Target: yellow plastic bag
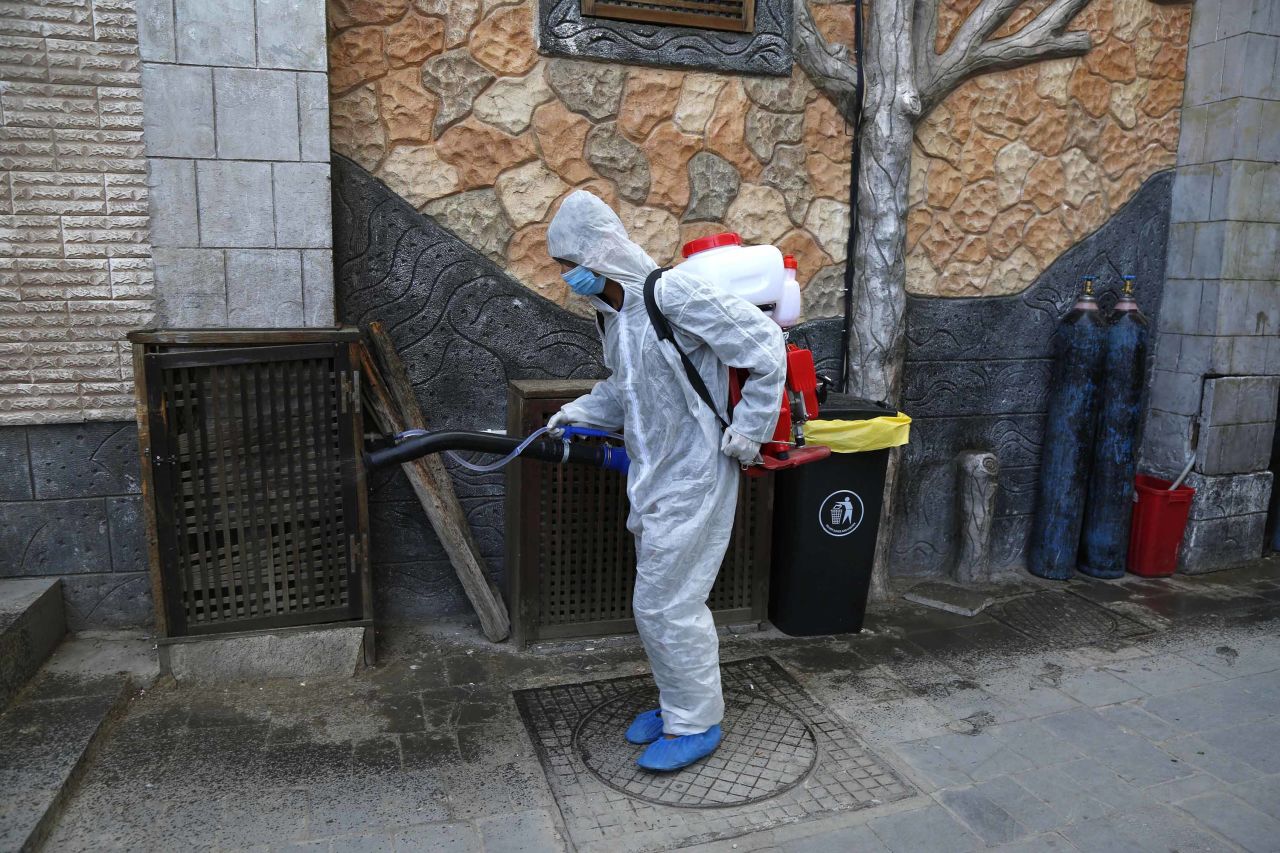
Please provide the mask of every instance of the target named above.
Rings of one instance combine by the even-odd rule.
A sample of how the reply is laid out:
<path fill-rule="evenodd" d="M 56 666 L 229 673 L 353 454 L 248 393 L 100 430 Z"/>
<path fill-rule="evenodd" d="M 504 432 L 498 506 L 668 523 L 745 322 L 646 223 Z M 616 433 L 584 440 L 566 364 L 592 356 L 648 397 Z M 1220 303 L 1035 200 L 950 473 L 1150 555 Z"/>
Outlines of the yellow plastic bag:
<path fill-rule="evenodd" d="M 804 427 L 805 438 L 809 444 L 829 446 L 834 453 L 852 453 L 878 450 L 905 445 L 909 440 L 911 418 L 900 411 L 896 416 L 884 416 L 863 420 L 809 420 Z"/>

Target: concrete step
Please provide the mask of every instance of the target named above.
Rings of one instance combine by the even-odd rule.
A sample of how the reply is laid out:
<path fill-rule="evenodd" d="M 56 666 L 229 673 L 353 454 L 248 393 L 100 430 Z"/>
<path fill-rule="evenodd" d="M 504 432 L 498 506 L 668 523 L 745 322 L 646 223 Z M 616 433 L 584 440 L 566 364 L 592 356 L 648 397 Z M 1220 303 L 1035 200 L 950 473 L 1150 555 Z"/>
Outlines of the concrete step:
<path fill-rule="evenodd" d="M 56 579 L 23 578 L 0 580 L 0 709 L 4 709 L 23 686 L 37 671 L 61 641 L 66 632 L 60 581 Z"/>
<path fill-rule="evenodd" d="M 55 824 L 62 807 L 79 782 L 81 774 L 138 687 L 148 686 L 157 675 L 152 643 L 141 636 L 100 634 L 70 637 L 0 714 L 0 852 L 38 850 Z"/>

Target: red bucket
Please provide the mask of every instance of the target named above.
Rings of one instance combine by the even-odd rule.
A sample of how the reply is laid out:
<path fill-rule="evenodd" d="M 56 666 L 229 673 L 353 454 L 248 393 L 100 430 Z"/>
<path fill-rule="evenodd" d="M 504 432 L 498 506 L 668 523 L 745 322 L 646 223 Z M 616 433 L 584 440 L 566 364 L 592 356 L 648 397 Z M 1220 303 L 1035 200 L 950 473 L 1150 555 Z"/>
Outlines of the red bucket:
<path fill-rule="evenodd" d="M 1127 563 L 1128 571 L 1142 577 L 1160 577 L 1172 575 L 1176 569 L 1179 550 L 1184 534 L 1195 490 L 1184 485 L 1170 491 L 1171 481 L 1138 474 L 1135 479 L 1135 504 L 1132 516 L 1130 540 Z"/>

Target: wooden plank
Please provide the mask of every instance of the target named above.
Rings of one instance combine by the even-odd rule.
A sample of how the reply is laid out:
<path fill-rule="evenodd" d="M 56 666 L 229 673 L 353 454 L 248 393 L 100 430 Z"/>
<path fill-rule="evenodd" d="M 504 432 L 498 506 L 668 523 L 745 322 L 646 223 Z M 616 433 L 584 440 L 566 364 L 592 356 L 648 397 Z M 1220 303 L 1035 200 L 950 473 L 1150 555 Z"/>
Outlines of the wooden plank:
<path fill-rule="evenodd" d="M 476 613 L 487 638 L 494 642 L 505 640 L 510 635 L 510 621 L 507 609 L 496 586 L 489 580 L 479 550 L 454 489 L 450 475 L 438 456 L 430 455 L 401 465 L 407 476 L 449 558 Z M 416 402 L 407 375 L 391 342 L 379 324 L 374 323 L 366 330 L 372 347 L 378 354 L 380 364 L 375 362 L 369 347 L 359 347 L 370 412 L 380 429 L 387 433 L 397 433 L 407 429 L 427 429 L 426 421 Z"/>
<path fill-rule="evenodd" d="M 153 453 L 153 438 L 151 428 L 152 409 L 149 405 L 149 394 L 156 391 L 148 380 L 145 363 L 146 348 L 140 344 L 132 344 L 132 351 L 140 461 L 141 499 L 147 542 L 148 568 L 154 608 L 156 636 L 165 638 L 171 633 L 168 609 L 172 604 L 171 591 L 166 585 L 162 569 L 155 502 L 156 498 L 153 463 L 162 464 L 157 458 L 159 453 Z M 165 412 L 157 405 L 156 417 L 163 418 Z M 156 440 L 160 440 L 165 431 L 161 430 Z"/>
<path fill-rule="evenodd" d="M 127 338 L 132 343 L 186 346 L 199 345 L 210 345 L 245 346 L 302 343 L 334 343 L 358 340 L 360 336 L 359 328 L 351 327 L 268 329 L 214 328 L 204 329 L 155 329 L 139 330 L 128 333 Z"/>

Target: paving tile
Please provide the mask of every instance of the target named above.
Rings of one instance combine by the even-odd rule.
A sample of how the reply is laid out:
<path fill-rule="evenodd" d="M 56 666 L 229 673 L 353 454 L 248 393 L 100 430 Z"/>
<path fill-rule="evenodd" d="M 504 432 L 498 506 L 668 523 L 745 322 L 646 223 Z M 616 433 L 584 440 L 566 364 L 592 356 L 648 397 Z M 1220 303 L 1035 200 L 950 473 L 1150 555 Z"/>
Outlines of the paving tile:
<path fill-rule="evenodd" d="M 870 820 L 868 826 L 883 843 L 894 853 L 966 853 L 979 848 L 981 842 L 940 805 L 931 805 L 919 810 L 898 813 Z"/>
<path fill-rule="evenodd" d="M 986 732 L 973 735 L 950 734 L 930 739 L 924 743 L 937 747 L 943 757 L 956 767 L 962 770 L 976 781 L 982 781 L 1002 775 L 1023 771 L 1035 766 L 1033 762 L 1017 751 L 1002 739 Z"/>
<path fill-rule="evenodd" d="M 1035 833 L 1044 832 L 1056 828 L 1064 823 L 1063 817 L 1049 805 L 1016 782 L 1013 777 L 1002 777 L 974 786 L 974 790 L 981 794 L 1004 810 L 1020 825 L 1030 832 Z"/>
<path fill-rule="evenodd" d="M 1142 698 L 1146 694 L 1131 684 L 1106 671 L 1095 669 L 1088 669 L 1083 671 L 1062 673 L 1059 690 L 1085 705 L 1096 707 Z"/>
<path fill-rule="evenodd" d="M 1258 770 L 1219 747 L 1205 742 L 1200 736 L 1191 735 L 1165 741 L 1162 745 L 1163 749 L 1188 765 L 1204 771 L 1228 783 L 1240 782 L 1256 778 L 1259 774 Z"/>
<path fill-rule="evenodd" d="M 312 834 L 336 836 L 366 832 L 376 828 L 392 832 L 419 824 L 443 821 L 450 817 L 446 793 L 437 787 L 412 786 L 403 782 L 394 786 L 353 785 L 350 780 L 338 780 L 313 787 L 309 792 L 311 803 L 310 823 Z"/>
<path fill-rule="evenodd" d="M 1104 707 L 1098 711 L 1099 715 L 1113 724 L 1149 740 L 1159 742 L 1183 733 L 1169 723 L 1135 705 L 1122 704 Z"/>
<path fill-rule="evenodd" d="M 1086 758 L 1060 766 L 1066 777 L 1073 780 L 1077 786 L 1088 791 L 1090 796 L 1100 801 L 1110 810 L 1130 810 L 1141 807 L 1146 804 L 1139 789 L 1113 770 L 1099 761 L 1090 758 Z"/>
<path fill-rule="evenodd" d="M 1193 772 L 1178 763 L 1144 738 L 1125 732 L 1093 710 L 1082 709 L 1042 718 L 1039 722 L 1047 729 L 1113 769 L 1126 780 L 1148 785 L 1187 775 Z"/>
<path fill-rule="evenodd" d="M 395 849 L 392 837 L 387 834 L 360 834 L 331 839 L 330 853 L 392 853 Z"/>
<path fill-rule="evenodd" d="M 1208 827 L 1246 849 L 1257 853 L 1280 850 L 1280 822 L 1227 793 L 1211 793 L 1183 801 L 1178 805 Z"/>
<path fill-rule="evenodd" d="M 893 744 L 912 741 L 933 736 L 945 731 L 951 720 L 922 697 L 909 697 L 890 701 L 846 706 L 838 702 L 832 703 L 833 709 L 848 721 L 857 734 L 871 744 Z"/>
<path fill-rule="evenodd" d="M 992 849 L 1001 853 L 1074 853 L 1078 849 L 1058 833 L 1051 833 L 1000 846 Z"/>
<path fill-rule="evenodd" d="M 486 853 L 540 853 L 563 850 L 564 846 L 555 830 L 550 814 L 544 809 L 491 818 L 480 822 L 479 827 Z"/>
<path fill-rule="evenodd" d="M 1004 724 L 987 731 L 993 735 L 1005 739 L 1017 751 L 1038 766 L 1047 766 L 1076 760 L 1082 757 L 1082 752 L 1068 742 L 1048 731 L 1031 719 Z"/>
<path fill-rule="evenodd" d="M 1182 651 L 1178 653 L 1183 658 L 1230 678 L 1280 669 L 1280 644 L 1271 638 L 1247 639 L 1212 644 Z"/>
<path fill-rule="evenodd" d="M 1027 836 L 1028 830 L 1019 824 L 1010 813 L 979 790 L 971 787 L 946 789 L 937 793 L 937 799 L 962 821 L 971 831 L 989 845 L 1005 843 Z"/>
<path fill-rule="evenodd" d="M 974 727 L 980 728 L 996 723 L 1008 722 L 1021 719 L 1024 715 L 967 679 L 956 679 L 948 683 L 937 686 L 936 691 L 928 695 L 929 702 L 952 722 L 951 729 Z"/>
<path fill-rule="evenodd" d="M 1230 791 L 1237 797 L 1244 800 L 1260 810 L 1274 818 L 1280 819 L 1280 776 L 1268 776 L 1255 779 L 1230 786 Z"/>
<path fill-rule="evenodd" d="M 1151 805 L 1142 808 L 1119 811 L 1095 820 L 1081 821 L 1060 830 L 1061 834 L 1082 851 L 1105 851 L 1109 853 L 1168 853 L 1172 851 L 1196 851 L 1200 853 L 1224 853 L 1232 848 L 1169 807 L 1158 805 Z"/>
<path fill-rule="evenodd" d="M 1149 698 L 1140 704 L 1145 710 L 1175 725 L 1185 732 L 1198 732 L 1243 724 L 1267 717 L 1275 711 L 1264 698 L 1250 693 L 1247 689 L 1248 677 Z"/>
<path fill-rule="evenodd" d="M 831 851 L 857 851 L 857 853 L 888 853 L 888 849 L 881 841 L 866 825 L 845 828 L 782 843 L 778 849 L 784 853 L 831 853 Z"/>
<path fill-rule="evenodd" d="M 1035 717 L 1070 709 L 1078 706 L 1077 700 L 1046 683 L 1042 678 L 1031 675 L 1020 669 L 1010 668 L 980 677 L 978 681 L 980 687 L 1023 717 Z"/>
<path fill-rule="evenodd" d="M 954 764 L 941 750 L 937 745 L 928 741 L 917 741 L 898 745 L 892 748 L 922 779 L 934 788 L 965 784 L 972 781 L 966 772 Z"/>
<path fill-rule="evenodd" d="M 1148 787 L 1143 790 L 1143 795 L 1154 802 L 1173 804 L 1181 800 L 1212 791 L 1220 790 L 1223 786 L 1222 780 L 1205 773 L 1197 773 L 1193 775 Z"/>
<path fill-rule="evenodd" d="M 1270 707 L 1275 707 L 1280 704 L 1280 672 L 1271 672 L 1244 677 L 1237 680 L 1246 690 L 1251 695 L 1257 697 Z"/>
<path fill-rule="evenodd" d="M 1209 744 L 1269 775 L 1280 773 L 1280 749 L 1276 748 L 1280 741 L 1280 720 L 1271 720 L 1264 722 L 1254 723 L 1213 732 L 1203 733 L 1202 738 Z"/>
<path fill-rule="evenodd" d="M 1174 655 L 1148 658 L 1129 665 L 1112 665 L 1108 671 L 1150 695 L 1160 695 L 1199 686 L 1220 680 L 1223 675 Z"/>

